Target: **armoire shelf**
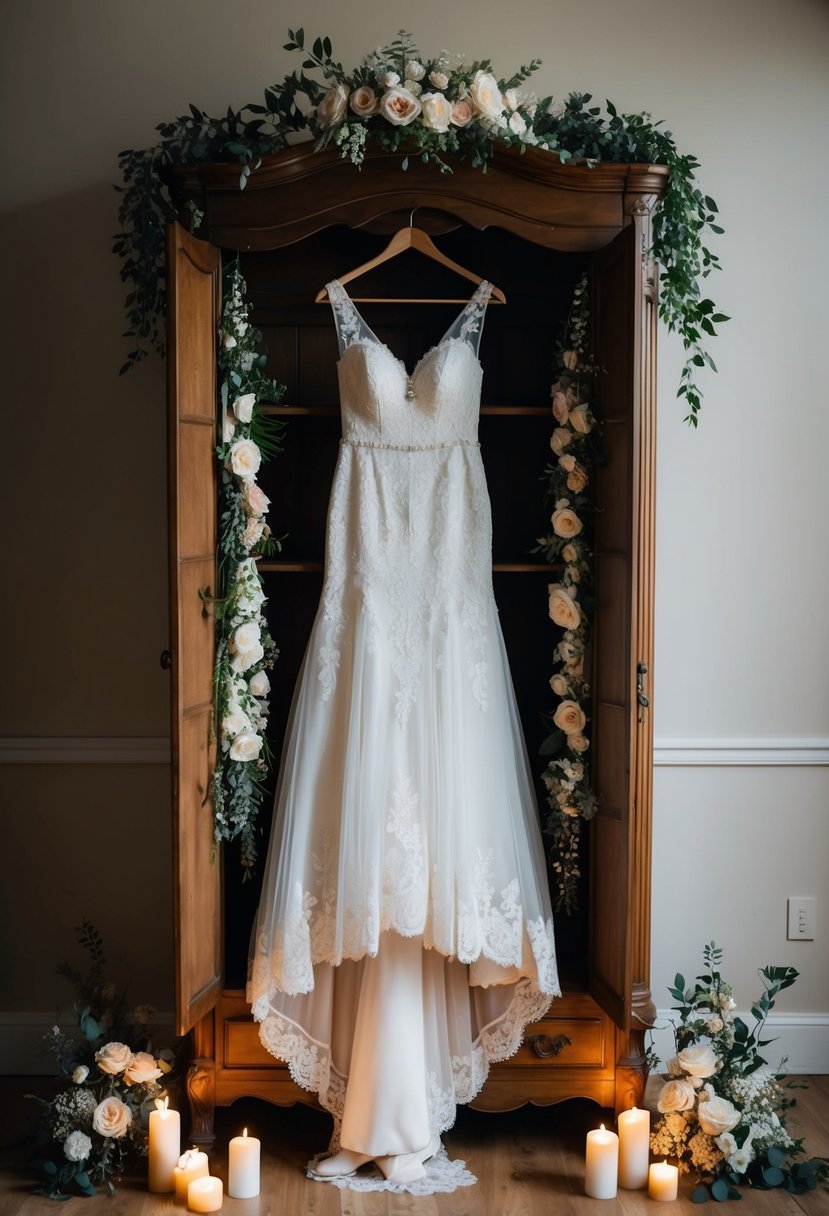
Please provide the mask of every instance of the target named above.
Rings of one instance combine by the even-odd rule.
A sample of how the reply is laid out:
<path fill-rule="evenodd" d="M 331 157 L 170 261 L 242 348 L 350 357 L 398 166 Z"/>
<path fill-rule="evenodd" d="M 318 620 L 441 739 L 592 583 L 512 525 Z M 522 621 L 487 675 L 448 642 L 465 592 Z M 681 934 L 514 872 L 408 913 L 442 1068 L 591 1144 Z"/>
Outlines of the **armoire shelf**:
<path fill-rule="evenodd" d="M 542 809 L 541 715 L 554 709 L 548 682 L 558 633 L 547 616 L 546 583 L 562 566 L 521 559 L 550 527 L 542 480 L 553 422 L 548 400 L 554 346 L 580 273 L 588 271 L 594 355 L 601 369 L 592 406 L 601 421 L 603 459 L 594 472 L 595 611 L 586 674 L 591 687 L 589 763 L 600 811 L 585 829 L 579 913 L 555 918 L 564 994 L 529 1032 L 518 1055 L 495 1066 L 473 1105 L 493 1111 L 584 1096 L 617 1110 L 642 1102 L 647 1073 L 643 1033 L 656 1015 L 650 992 L 651 719 L 649 709 L 637 712 L 637 668 L 644 663 L 652 688 L 653 638 L 657 270 L 648 260 L 651 213 L 666 185 L 667 169 L 645 165 L 564 166 L 539 149 L 497 151 L 485 174 L 460 161 L 445 176 L 414 158 L 402 173 L 404 151 L 369 150 L 360 174 L 331 147 L 317 152 L 305 143 L 266 159 L 241 192 L 236 165 L 176 166 L 163 171 L 180 215 L 191 201 L 205 217 L 198 239 L 174 223 L 168 229 L 169 340 L 168 345 L 172 729 L 178 1027 L 193 1034 L 188 1082 L 194 1143 L 211 1141 L 214 1106 L 251 1094 L 281 1105 L 314 1101 L 262 1047 L 243 995 L 247 940 L 257 896 L 256 883 L 241 884 L 234 847 L 214 866 L 209 785 L 215 746 L 209 736 L 214 621 L 203 613 L 199 588 L 216 586 L 216 335 L 220 313 L 222 252 L 237 253 L 269 355 L 268 373 L 286 386 L 287 405 L 268 405 L 267 413 L 299 422 L 286 433 L 284 451 L 262 472 L 272 528 L 285 539 L 281 555 L 259 561 L 267 593 L 279 574 L 313 575 L 280 580 L 266 610 L 281 656 L 271 676 L 271 748 L 277 756 L 290 697 L 319 596 L 324 517 L 338 443 L 335 338 L 330 310 L 312 303 L 319 286 L 376 252 L 417 207 L 419 225 L 434 232 L 448 256 L 480 267 L 505 290 L 508 305 L 487 311 L 481 347 L 484 382 L 480 438 L 493 512 L 493 583 Z M 365 304 L 366 322 L 406 365 L 444 331 L 450 312 Z M 381 269 L 366 292 L 395 296 Z M 263 851 L 271 820 L 267 803 L 261 823 Z M 404 274 L 408 254 L 394 263 L 393 276 Z M 435 280 L 433 295 L 455 294 Z"/>

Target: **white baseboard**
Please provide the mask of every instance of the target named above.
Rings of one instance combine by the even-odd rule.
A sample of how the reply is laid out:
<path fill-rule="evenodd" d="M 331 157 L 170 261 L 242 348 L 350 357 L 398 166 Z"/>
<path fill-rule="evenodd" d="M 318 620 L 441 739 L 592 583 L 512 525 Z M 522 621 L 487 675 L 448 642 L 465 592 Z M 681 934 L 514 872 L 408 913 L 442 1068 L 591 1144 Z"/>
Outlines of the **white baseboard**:
<path fill-rule="evenodd" d="M 774 1040 L 761 1052 L 771 1068 L 777 1068 L 782 1056 L 788 1056 L 787 1073 L 829 1074 L 829 1013 L 771 1013 L 766 1020 L 762 1037 Z M 675 1053 L 675 1042 L 671 1026 L 676 1016 L 676 1012 L 668 1008 L 657 1010 L 657 1027 L 650 1036 L 654 1048 L 660 1058 L 660 1071 L 664 1071 L 665 1061 Z M 751 1029 L 755 1020 L 749 1011 L 736 1011 Z"/>
<path fill-rule="evenodd" d="M 63 1032 L 79 1036 L 77 1022 L 73 1015 L 57 1017 L 47 1012 L 21 1012 L 0 1013 L 0 1075 L 55 1075 L 55 1059 L 43 1039 L 54 1025 L 58 1025 Z M 174 1027 L 174 1016 L 172 1012 L 158 1012 L 153 1021 L 153 1040 L 158 1048 L 171 1044 L 175 1036 Z"/>

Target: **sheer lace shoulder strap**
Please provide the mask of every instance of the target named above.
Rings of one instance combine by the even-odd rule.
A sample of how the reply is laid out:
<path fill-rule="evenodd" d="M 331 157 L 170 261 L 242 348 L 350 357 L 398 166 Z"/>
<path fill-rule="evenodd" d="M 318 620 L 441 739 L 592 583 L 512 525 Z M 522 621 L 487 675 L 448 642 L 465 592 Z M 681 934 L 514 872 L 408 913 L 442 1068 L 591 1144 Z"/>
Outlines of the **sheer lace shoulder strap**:
<path fill-rule="evenodd" d="M 446 337 L 463 340 L 468 343 L 477 357 L 479 349 L 485 311 L 492 291 L 492 284 L 484 279 L 477 288 L 474 294 L 456 320 L 447 332 Z"/>
<path fill-rule="evenodd" d="M 341 356 L 348 347 L 359 341 L 377 341 L 375 336 L 363 320 L 341 283 L 336 279 L 325 284 L 333 310 L 340 353 Z"/>

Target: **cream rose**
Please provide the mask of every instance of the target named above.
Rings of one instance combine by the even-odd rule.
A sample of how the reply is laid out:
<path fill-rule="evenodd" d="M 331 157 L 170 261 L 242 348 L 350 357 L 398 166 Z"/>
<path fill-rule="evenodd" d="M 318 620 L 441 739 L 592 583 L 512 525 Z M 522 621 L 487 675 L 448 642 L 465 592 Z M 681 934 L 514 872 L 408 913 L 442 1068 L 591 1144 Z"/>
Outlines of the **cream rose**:
<path fill-rule="evenodd" d="M 233 411 L 240 422 L 247 423 L 251 421 L 253 407 L 256 401 L 256 393 L 247 393 L 238 397 L 233 403 Z"/>
<path fill-rule="evenodd" d="M 576 457 L 571 453 L 561 455 L 559 459 L 559 466 L 567 472 L 571 472 L 576 466 Z"/>
<path fill-rule="evenodd" d="M 574 468 L 568 475 L 566 481 L 567 487 L 574 492 L 578 493 L 586 487 L 588 480 L 587 472 L 583 466 L 577 464 Z"/>
<path fill-rule="evenodd" d="M 244 548 L 249 549 L 260 539 L 264 530 L 264 524 L 261 518 L 251 516 L 248 520 L 241 537 L 241 542 Z"/>
<path fill-rule="evenodd" d="M 515 88 L 510 88 L 505 91 L 503 95 L 503 102 L 511 111 L 515 111 L 519 104 L 518 90 Z"/>
<path fill-rule="evenodd" d="M 562 674 L 558 673 L 552 676 L 549 682 L 552 690 L 555 694 L 562 697 L 566 696 L 568 689 L 568 682 Z"/>
<path fill-rule="evenodd" d="M 568 735 L 579 734 L 583 729 L 586 721 L 584 713 L 578 703 L 567 698 L 559 704 L 553 716 L 553 720 L 556 726 Z"/>
<path fill-rule="evenodd" d="M 87 1078 L 89 1074 L 89 1068 L 85 1065 L 79 1065 L 73 1070 L 72 1077 L 72 1081 L 76 1084 L 82 1084 Z"/>
<path fill-rule="evenodd" d="M 253 480 L 258 472 L 261 461 L 261 452 L 257 445 L 250 439 L 240 439 L 232 445 L 229 454 L 231 471 L 244 480 Z"/>
<path fill-rule="evenodd" d="M 421 101 L 405 88 L 392 87 L 385 92 L 380 101 L 380 111 L 385 118 L 394 125 L 405 126 L 412 122 L 421 112 Z"/>
<path fill-rule="evenodd" d="M 448 99 L 441 93 L 425 93 L 421 99 L 423 123 L 429 128 L 437 132 L 445 132 L 449 129 L 452 107 Z"/>
<path fill-rule="evenodd" d="M 229 752 L 230 758 L 234 760 L 243 762 L 257 759 L 262 748 L 262 737 L 252 732 L 244 732 L 237 735 L 234 739 Z"/>
<path fill-rule="evenodd" d="M 132 1113 L 127 1105 L 117 1097 L 111 1096 L 99 1103 L 92 1116 L 92 1124 L 95 1131 L 105 1137 L 118 1139 L 126 1134 L 132 1121 Z"/>
<path fill-rule="evenodd" d="M 223 443 L 227 444 L 232 440 L 237 424 L 237 420 L 231 410 L 225 410 L 223 418 L 222 430 L 223 432 Z"/>
<path fill-rule="evenodd" d="M 702 1130 L 709 1135 L 716 1136 L 724 1132 L 730 1131 L 739 1123 L 740 1115 L 738 1111 L 730 1101 L 724 1098 L 715 1096 L 704 1102 L 700 1102 L 697 1112 L 697 1117 Z"/>
<path fill-rule="evenodd" d="M 685 1079 L 673 1079 L 668 1081 L 663 1085 L 658 1098 L 657 1108 L 660 1113 L 689 1110 L 693 1108 L 695 1104 L 696 1096 L 694 1088 Z"/>
<path fill-rule="evenodd" d="M 425 68 L 418 60 L 408 60 L 405 65 L 405 79 L 413 81 L 421 81 L 425 75 Z"/>
<path fill-rule="evenodd" d="M 574 350 L 568 350 L 563 352 L 562 356 L 565 367 L 569 370 L 575 370 L 578 363 L 578 352 Z"/>
<path fill-rule="evenodd" d="M 390 89 L 399 84 L 400 82 L 400 78 L 399 74 L 393 71 L 382 73 L 378 76 L 378 83 L 385 89 Z"/>
<path fill-rule="evenodd" d="M 549 596 L 549 617 L 558 625 L 567 629 L 577 628 L 581 622 L 581 611 L 568 592 L 561 584 L 552 584 L 548 586 Z"/>
<path fill-rule="evenodd" d="M 376 112 L 379 106 L 379 98 L 372 88 L 366 84 L 357 89 L 350 95 L 349 104 L 352 111 L 359 117 L 366 117 Z"/>
<path fill-rule="evenodd" d="M 572 440 L 572 432 L 566 428 L 562 427 L 556 427 L 553 432 L 550 443 L 551 448 L 556 455 L 560 455 L 562 451 Z"/>
<path fill-rule="evenodd" d="M 473 119 L 474 113 L 471 105 L 468 101 L 461 99 L 453 102 L 451 108 L 451 124 L 459 128 L 466 127 Z"/>
<path fill-rule="evenodd" d="M 423 87 L 421 83 L 411 80 L 407 80 L 405 86 L 410 93 L 417 98 L 421 97 Z"/>
<path fill-rule="evenodd" d="M 714 1052 L 710 1044 L 700 1044 L 690 1045 L 676 1054 L 678 1062 L 686 1074 L 703 1078 L 707 1078 L 713 1075 L 717 1069 L 717 1060 Z"/>
<path fill-rule="evenodd" d="M 568 746 L 578 753 L 583 753 L 589 748 L 590 744 L 588 739 L 582 734 L 568 736 Z"/>
<path fill-rule="evenodd" d="M 578 808 L 569 803 L 560 808 L 562 813 L 570 817 L 577 817 L 579 813 Z"/>
<path fill-rule="evenodd" d="M 222 720 L 221 726 L 224 737 L 231 740 L 241 733 L 250 731 L 251 723 L 247 715 L 241 707 L 237 704 L 232 706 Z"/>
<path fill-rule="evenodd" d="M 566 394 L 559 391 L 553 395 L 552 402 L 552 411 L 554 416 L 559 423 L 568 422 L 569 410 Z"/>
<path fill-rule="evenodd" d="M 254 515 L 261 516 L 266 514 L 270 505 L 270 501 L 261 489 L 256 483 L 251 481 L 245 484 L 244 495 L 246 505 L 250 513 Z"/>
<path fill-rule="evenodd" d="M 573 544 L 567 543 L 562 549 L 562 556 L 565 562 L 572 563 L 576 561 L 577 557 L 577 552 L 576 548 Z"/>
<path fill-rule="evenodd" d="M 124 1071 L 124 1079 L 129 1084 L 143 1084 L 154 1080 L 163 1074 L 161 1069 L 157 1067 L 156 1061 L 152 1054 L 145 1052 L 139 1052 L 134 1054 L 130 1063 Z"/>
<path fill-rule="evenodd" d="M 569 539 L 579 534 L 582 530 L 583 525 L 574 511 L 569 508 L 562 508 L 553 512 L 551 519 L 553 530 L 557 536 Z"/>
<path fill-rule="evenodd" d="M 317 122 L 321 129 L 326 129 L 336 125 L 341 122 L 347 106 L 349 97 L 349 89 L 341 83 L 337 83 L 328 90 L 321 100 L 317 108 Z"/>
<path fill-rule="evenodd" d="M 434 71 L 430 73 L 428 79 L 435 89 L 444 90 L 448 87 L 449 82 L 449 78 L 446 74 L 439 71 Z"/>
<path fill-rule="evenodd" d="M 114 1041 L 105 1045 L 94 1054 L 100 1070 L 109 1075 L 117 1075 L 123 1072 L 129 1064 L 133 1054 L 130 1048 L 122 1042 Z"/>
<path fill-rule="evenodd" d="M 469 88 L 469 92 L 474 108 L 484 117 L 492 121 L 497 121 L 504 109 L 504 103 L 495 77 L 490 73 L 479 69 L 475 74 Z"/>
<path fill-rule="evenodd" d="M 550 116 L 556 119 L 561 119 L 567 111 L 567 105 L 565 101 L 553 101 L 548 108 L 548 112 Z"/>
<path fill-rule="evenodd" d="M 588 433 L 592 428 L 592 422 L 587 404 L 581 404 L 570 410 L 569 421 L 574 430 L 582 434 Z"/>
<path fill-rule="evenodd" d="M 521 114 L 516 110 L 511 114 L 508 125 L 514 134 L 520 135 L 525 133 L 527 129 L 527 125 L 525 120 Z"/>
<path fill-rule="evenodd" d="M 68 1161 L 77 1162 L 86 1160 L 90 1155 L 92 1148 L 92 1143 L 90 1137 L 80 1130 L 75 1130 L 66 1137 L 63 1145 L 64 1155 Z"/>
<path fill-rule="evenodd" d="M 251 676 L 249 684 L 250 690 L 254 696 L 263 697 L 267 695 L 270 690 L 270 685 L 267 673 L 263 670 L 258 672 Z"/>
<path fill-rule="evenodd" d="M 729 1130 L 717 1136 L 715 1141 L 717 1145 L 726 1156 L 737 1151 L 738 1146 L 734 1137 Z"/>

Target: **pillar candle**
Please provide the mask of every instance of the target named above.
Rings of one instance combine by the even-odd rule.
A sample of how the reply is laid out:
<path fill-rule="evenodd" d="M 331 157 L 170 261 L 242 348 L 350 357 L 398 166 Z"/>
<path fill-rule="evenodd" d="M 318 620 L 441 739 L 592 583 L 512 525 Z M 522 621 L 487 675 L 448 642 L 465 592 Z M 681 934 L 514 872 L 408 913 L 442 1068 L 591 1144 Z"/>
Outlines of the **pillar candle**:
<path fill-rule="evenodd" d="M 180 1140 L 180 1117 L 178 1112 L 168 1108 L 168 1098 L 162 1100 L 156 1099 L 157 1109 L 149 1114 L 148 1173 L 148 1187 L 151 1192 L 166 1193 L 174 1191 L 174 1171 L 181 1153 Z"/>
<path fill-rule="evenodd" d="M 603 1123 L 600 1128 L 588 1131 L 586 1141 L 585 1192 L 589 1196 L 600 1199 L 614 1198 L 617 1192 L 618 1152 L 619 1139 L 615 1132 L 605 1129 Z"/>
<path fill-rule="evenodd" d="M 188 1186 L 187 1195 L 188 1209 L 193 1212 L 202 1213 L 209 1213 L 217 1211 L 222 1208 L 223 1194 L 223 1185 L 220 1178 L 209 1176 L 194 1179 Z"/>
<path fill-rule="evenodd" d="M 194 1148 L 184 1152 L 180 1157 L 174 1172 L 175 1195 L 177 1200 L 187 1200 L 187 1193 L 190 1182 L 197 1178 L 209 1176 L 209 1167 L 207 1154 Z"/>
<path fill-rule="evenodd" d="M 245 1127 L 242 1136 L 233 1137 L 229 1143 L 228 1192 L 229 1196 L 243 1199 L 258 1196 L 260 1188 L 260 1142 L 258 1138 L 249 1136 Z"/>
<path fill-rule="evenodd" d="M 664 1161 L 660 1163 L 654 1163 L 650 1165 L 648 1187 L 648 1194 L 649 1198 L 660 1201 L 671 1201 L 677 1199 L 678 1189 L 678 1168 Z"/>
<path fill-rule="evenodd" d="M 634 1108 L 621 1112 L 618 1117 L 619 1151 L 619 1186 L 630 1189 L 644 1188 L 649 1183 L 650 1111 Z"/>

